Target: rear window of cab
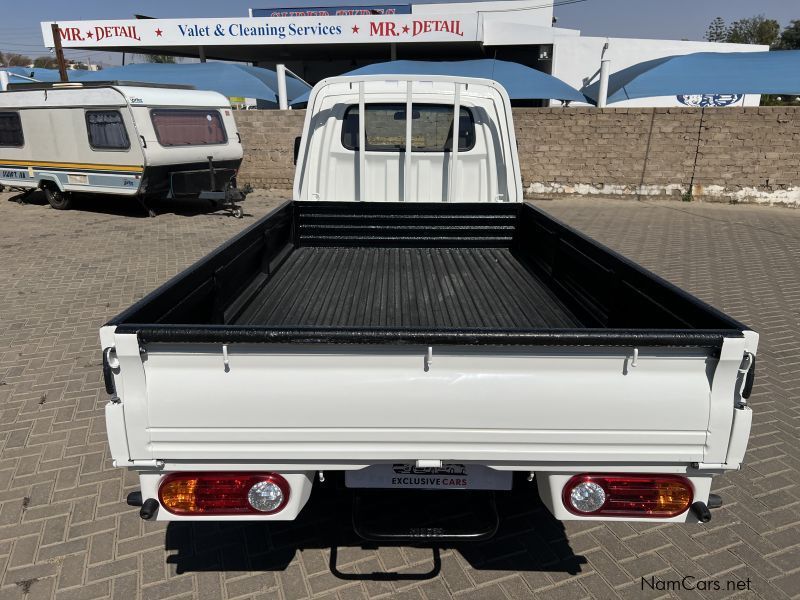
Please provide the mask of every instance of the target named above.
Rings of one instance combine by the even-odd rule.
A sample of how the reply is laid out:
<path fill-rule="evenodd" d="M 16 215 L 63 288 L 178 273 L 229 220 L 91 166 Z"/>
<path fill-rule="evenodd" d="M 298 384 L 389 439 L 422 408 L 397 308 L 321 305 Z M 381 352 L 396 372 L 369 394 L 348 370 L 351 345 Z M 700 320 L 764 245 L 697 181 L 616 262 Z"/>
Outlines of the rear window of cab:
<path fill-rule="evenodd" d="M 454 106 L 450 105 L 428 104 L 414 104 L 412 107 L 411 152 L 451 152 L 453 147 Z M 406 148 L 406 105 L 402 103 L 372 103 L 365 105 L 365 134 L 367 151 L 404 152 Z M 359 105 L 352 105 L 347 108 L 344 114 L 342 133 L 342 145 L 349 150 L 358 150 L 359 140 Z M 471 150 L 475 145 L 475 119 L 471 109 L 462 106 L 459 113 L 458 136 L 458 151 L 463 152 Z"/>

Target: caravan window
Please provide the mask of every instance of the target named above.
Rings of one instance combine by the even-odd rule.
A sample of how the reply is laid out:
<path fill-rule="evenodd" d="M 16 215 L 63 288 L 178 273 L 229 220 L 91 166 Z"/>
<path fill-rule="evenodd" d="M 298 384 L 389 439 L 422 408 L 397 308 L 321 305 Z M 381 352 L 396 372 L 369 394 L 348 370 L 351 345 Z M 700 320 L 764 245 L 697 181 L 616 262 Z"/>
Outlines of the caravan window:
<path fill-rule="evenodd" d="M 446 152 L 452 150 L 454 106 L 450 105 L 424 104 L 414 104 L 412 108 L 412 137 L 411 142 L 412 152 Z M 366 104 L 365 110 L 366 150 L 373 151 L 401 152 L 405 150 L 406 138 L 406 104 Z M 359 106 L 353 105 L 345 111 L 342 132 L 342 145 L 349 150 L 357 150 L 359 141 Z M 472 111 L 462 106 L 459 116 L 459 152 L 471 151 L 475 144 L 475 121 Z"/>
<path fill-rule="evenodd" d="M 7 147 L 20 147 L 24 145 L 24 139 L 20 116 L 18 112 L 0 112 L 0 146 Z"/>
<path fill-rule="evenodd" d="M 100 111 L 86 111 L 86 118 L 88 137 L 90 145 L 93 149 L 102 150 L 126 150 L 130 148 L 130 142 L 121 113 L 115 110 L 104 110 Z"/>
<path fill-rule="evenodd" d="M 158 141 L 163 146 L 182 146 L 223 144 L 227 142 L 226 132 L 219 111 L 215 110 L 181 109 L 156 109 L 151 111 L 151 118 Z"/>

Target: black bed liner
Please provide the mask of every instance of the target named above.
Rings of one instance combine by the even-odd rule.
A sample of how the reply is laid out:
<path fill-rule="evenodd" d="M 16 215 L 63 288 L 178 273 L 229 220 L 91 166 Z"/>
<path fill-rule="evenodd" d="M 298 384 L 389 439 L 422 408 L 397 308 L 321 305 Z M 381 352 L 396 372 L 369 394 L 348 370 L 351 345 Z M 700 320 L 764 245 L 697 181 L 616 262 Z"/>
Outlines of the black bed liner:
<path fill-rule="evenodd" d="M 334 327 L 389 327 L 464 328 L 471 327 L 512 329 L 559 328 L 580 327 L 579 323 L 542 281 L 515 259 L 508 248 L 354 248 L 308 247 L 295 250 L 270 282 L 255 296 L 235 323 L 244 325 Z"/>
<path fill-rule="evenodd" d="M 720 346 L 723 337 L 741 337 L 746 327 L 528 204 L 458 204 L 287 202 L 111 321 L 119 333 L 137 333 L 142 342 L 262 342 L 460 344 Z"/>

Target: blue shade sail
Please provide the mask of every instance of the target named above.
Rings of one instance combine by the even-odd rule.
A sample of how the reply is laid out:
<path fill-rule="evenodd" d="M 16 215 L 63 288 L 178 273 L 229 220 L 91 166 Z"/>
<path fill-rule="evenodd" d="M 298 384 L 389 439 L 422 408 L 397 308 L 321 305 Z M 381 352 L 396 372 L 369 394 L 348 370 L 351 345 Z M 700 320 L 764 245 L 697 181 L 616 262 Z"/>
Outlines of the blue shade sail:
<path fill-rule="evenodd" d="M 786 51 L 718 53 L 708 52 L 666 57 L 640 63 L 614 73 L 610 76 L 607 102 L 611 103 L 638 98 L 698 94 L 800 94 L 800 50 Z M 596 102 L 600 82 L 596 82 L 581 90 L 587 97 Z"/>
<path fill-rule="evenodd" d="M 518 63 L 489 59 L 441 62 L 401 60 L 368 65 L 343 74 L 347 76 L 368 75 L 438 75 L 482 78 L 496 80 L 506 89 L 512 100 L 548 99 L 571 100 L 585 102 L 586 98 L 578 91 L 557 78 Z M 294 103 L 308 102 L 308 95 L 297 97 Z"/>
<path fill-rule="evenodd" d="M 107 68 L 100 71 L 69 71 L 70 81 L 117 81 L 191 85 L 197 89 L 216 91 L 227 97 L 253 98 L 277 104 L 277 76 L 274 71 L 262 68 L 238 64 L 215 62 L 176 64 L 135 64 L 118 67 Z M 310 86 L 294 78 L 287 75 L 287 95 L 290 101 L 308 91 Z"/>

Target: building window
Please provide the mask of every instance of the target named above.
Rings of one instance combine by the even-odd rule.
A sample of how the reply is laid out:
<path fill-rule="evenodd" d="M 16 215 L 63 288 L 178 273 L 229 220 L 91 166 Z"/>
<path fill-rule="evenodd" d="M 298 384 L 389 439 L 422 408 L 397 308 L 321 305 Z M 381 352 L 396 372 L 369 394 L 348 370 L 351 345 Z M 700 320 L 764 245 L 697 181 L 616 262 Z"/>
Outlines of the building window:
<path fill-rule="evenodd" d="M 90 146 L 97 150 L 126 150 L 130 148 L 130 142 L 121 113 L 115 110 L 103 110 L 101 111 L 86 111 L 86 117 L 87 129 Z"/>
<path fill-rule="evenodd" d="M 178 109 L 156 109 L 151 111 L 151 119 L 159 143 L 163 146 L 186 146 L 223 144 L 227 142 L 227 138 L 223 122 L 218 110 Z"/>
<path fill-rule="evenodd" d="M 18 112 L 0 112 L 0 146 L 7 147 L 20 147 L 24 145 L 24 138 L 20 116 Z"/>
<path fill-rule="evenodd" d="M 414 104 L 412 108 L 412 119 L 411 144 L 412 152 L 447 152 L 452 150 L 454 111 L 453 105 Z M 365 111 L 366 151 L 403 152 L 406 147 L 406 104 L 366 104 Z M 346 108 L 342 131 L 342 145 L 349 150 L 358 150 L 359 138 L 359 108 L 357 104 Z M 472 110 L 462 107 L 459 114 L 458 145 L 459 153 L 471 150 L 475 144 L 475 122 Z"/>

